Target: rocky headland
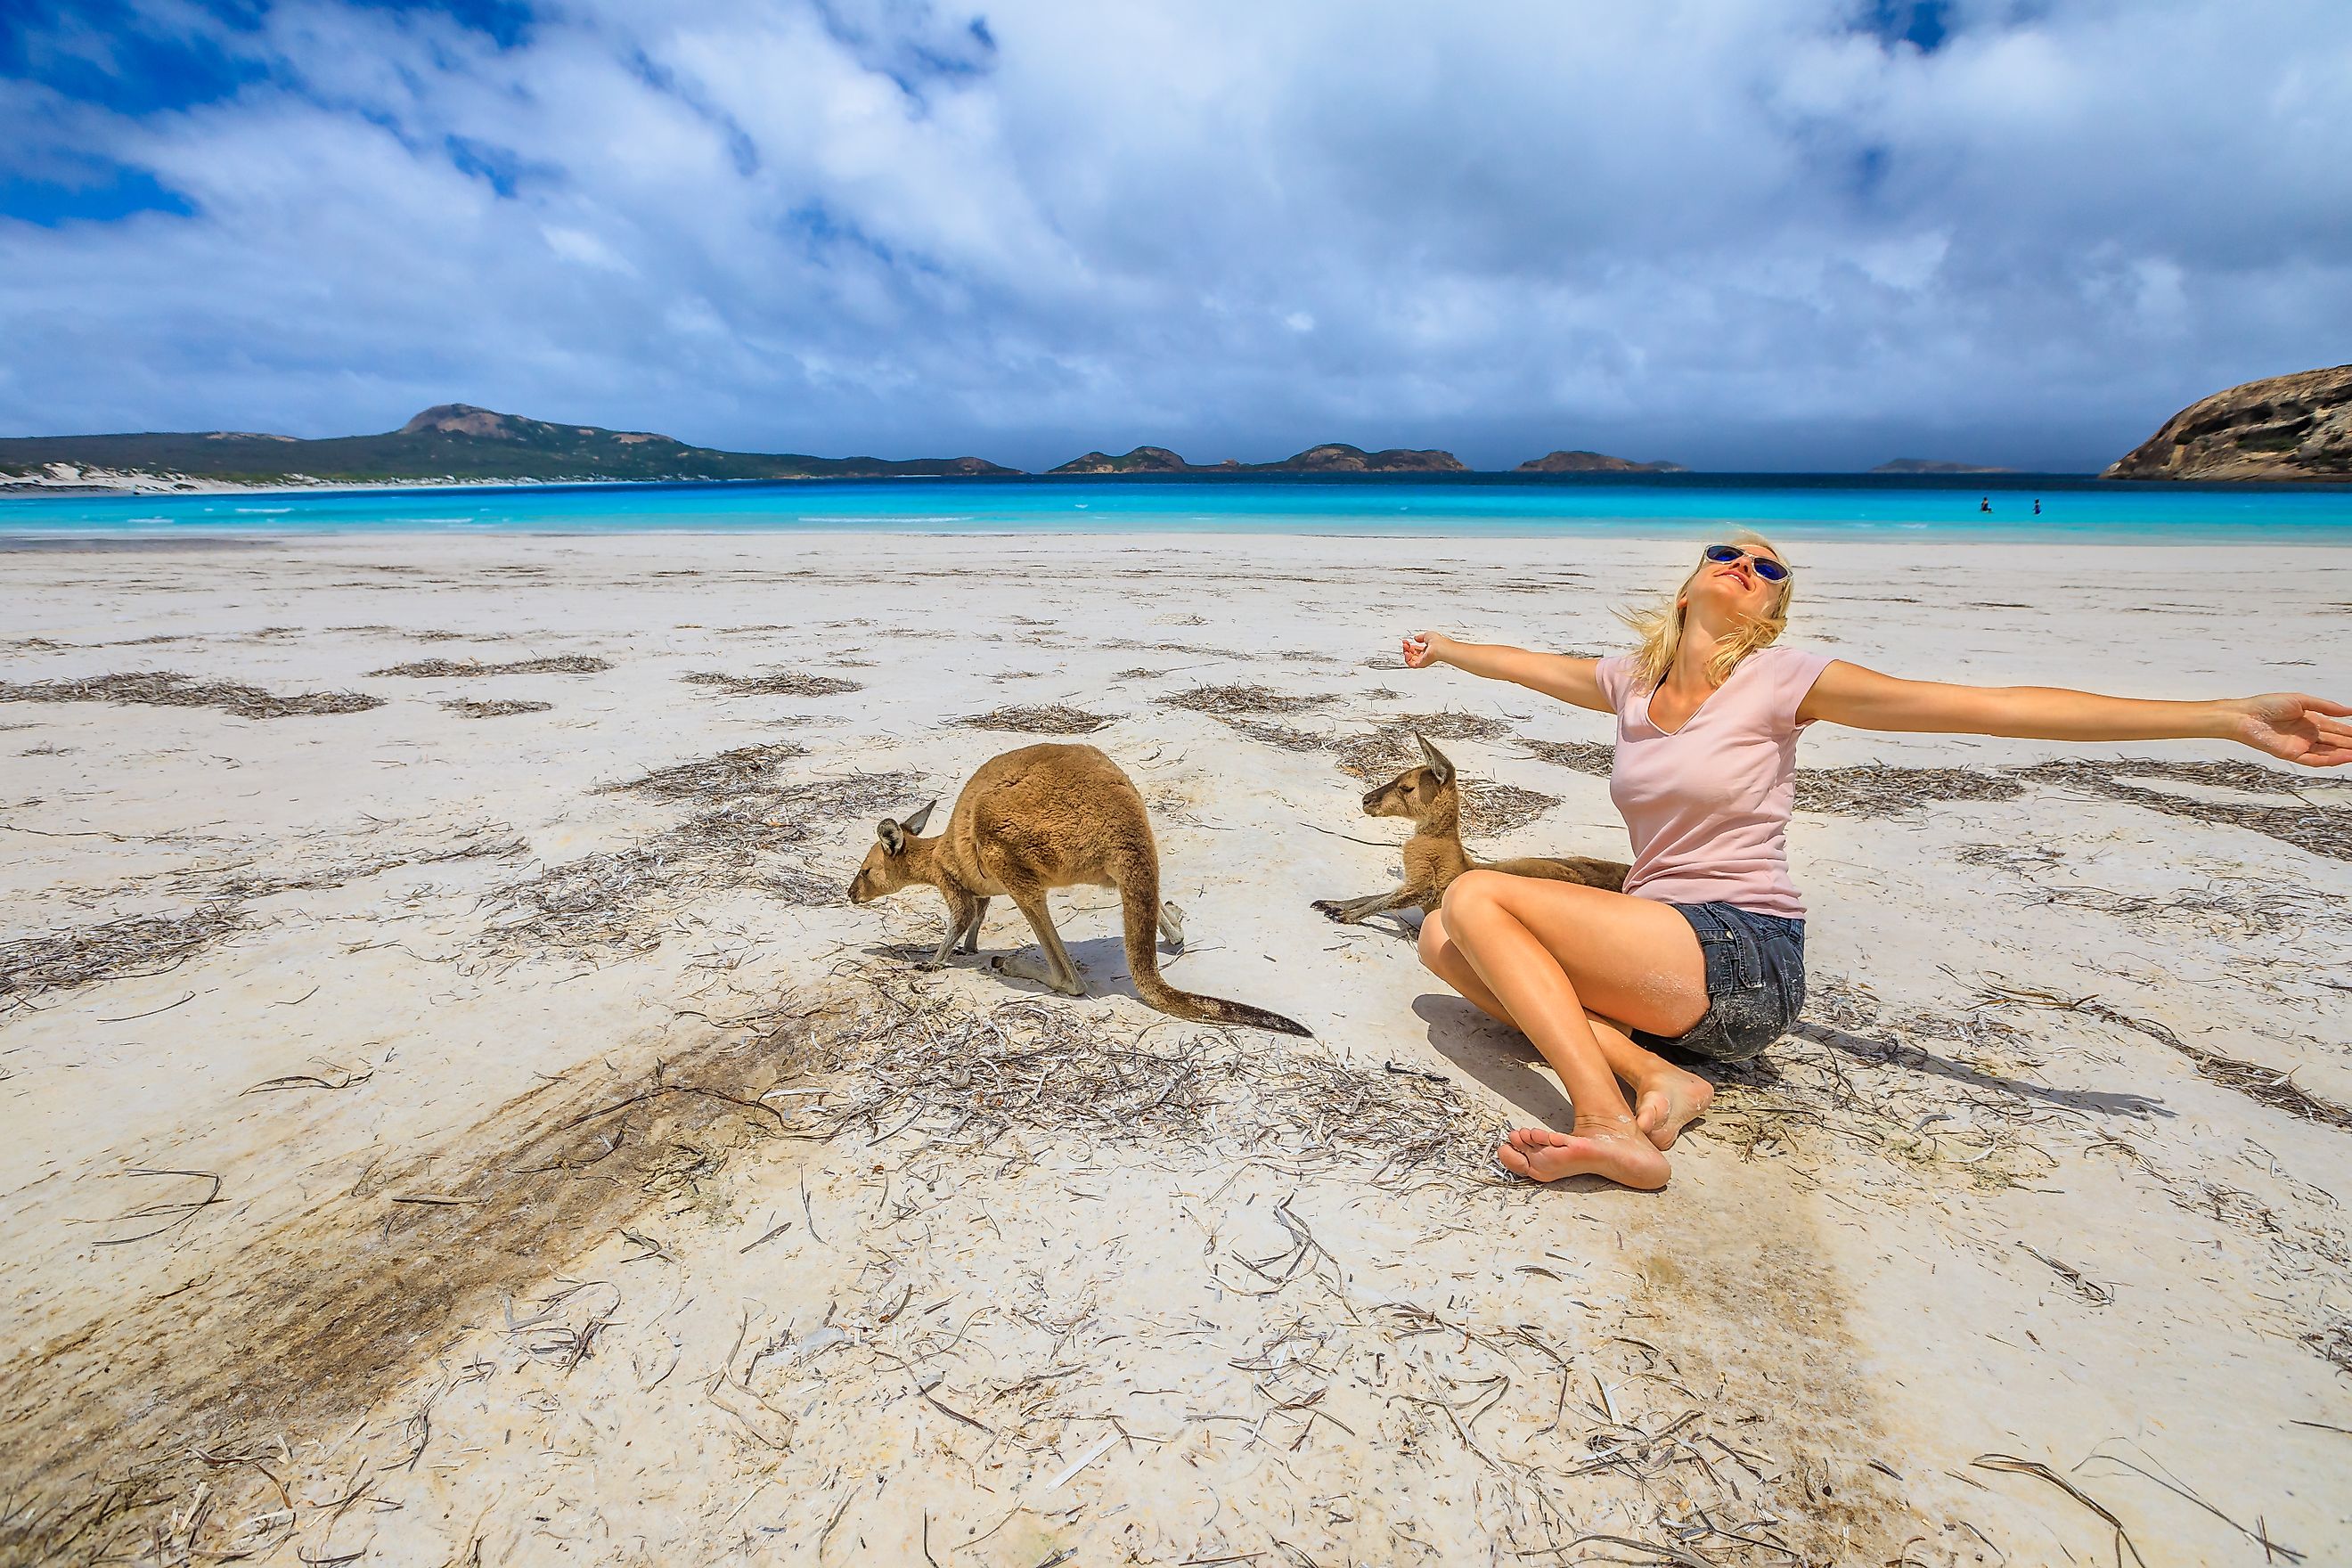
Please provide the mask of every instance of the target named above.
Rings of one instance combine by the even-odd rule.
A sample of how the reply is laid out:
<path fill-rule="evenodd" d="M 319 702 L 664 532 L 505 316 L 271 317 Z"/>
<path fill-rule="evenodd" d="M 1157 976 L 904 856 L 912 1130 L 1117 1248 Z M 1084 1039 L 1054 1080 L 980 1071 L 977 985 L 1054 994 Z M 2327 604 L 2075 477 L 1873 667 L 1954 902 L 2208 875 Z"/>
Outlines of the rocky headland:
<path fill-rule="evenodd" d="M 2113 479 L 2234 479 L 2352 481 L 2352 364 L 2252 381 L 2209 396 L 2173 416 L 2153 437 L 2106 469 L 2101 477 Z"/>

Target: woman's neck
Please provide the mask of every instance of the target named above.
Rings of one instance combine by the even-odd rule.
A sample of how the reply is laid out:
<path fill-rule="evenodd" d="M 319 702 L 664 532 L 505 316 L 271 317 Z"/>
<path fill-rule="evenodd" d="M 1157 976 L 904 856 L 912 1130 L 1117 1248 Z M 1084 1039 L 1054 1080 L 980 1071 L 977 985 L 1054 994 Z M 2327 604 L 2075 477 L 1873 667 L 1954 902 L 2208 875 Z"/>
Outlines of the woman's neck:
<path fill-rule="evenodd" d="M 1708 672 L 1721 641 L 1717 631 L 1693 619 L 1686 622 L 1663 684 L 1682 691 L 1709 691 L 1716 684 Z"/>

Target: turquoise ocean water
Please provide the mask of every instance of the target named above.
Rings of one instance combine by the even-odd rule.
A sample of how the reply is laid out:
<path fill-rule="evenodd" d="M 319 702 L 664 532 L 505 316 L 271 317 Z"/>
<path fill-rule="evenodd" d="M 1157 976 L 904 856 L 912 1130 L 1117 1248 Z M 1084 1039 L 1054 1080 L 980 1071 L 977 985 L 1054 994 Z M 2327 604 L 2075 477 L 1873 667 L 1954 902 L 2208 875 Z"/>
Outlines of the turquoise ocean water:
<path fill-rule="evenodd" d="M 2352 486 L 2117 484 L 2056 476 L 1989 476 L 1960 480 L 1821 476 L 1540 477 L 1465 475 L 1182 479 L 957 479 L 494 487 L 128 497 L 0 496 L 0 536 L 237 534 L 849 531 L 1508 535 L 1698 536 L 1745 524 L 1790 540 L 1892 537 L 1932 530 L 1976 541 L 2352 545 Z"/>

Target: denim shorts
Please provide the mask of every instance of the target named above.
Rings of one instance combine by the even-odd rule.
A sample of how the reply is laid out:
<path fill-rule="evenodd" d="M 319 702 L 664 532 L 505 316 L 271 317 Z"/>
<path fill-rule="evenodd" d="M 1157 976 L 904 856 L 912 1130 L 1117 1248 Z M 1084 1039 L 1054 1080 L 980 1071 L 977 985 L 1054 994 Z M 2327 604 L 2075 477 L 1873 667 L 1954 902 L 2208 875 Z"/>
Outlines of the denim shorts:
<path fill-rule="evenodd" d="M 1691 925 L 1701 945 L 1709 1009 L 1696 1026 L 1673 1040 L 1635 1030 L 1635 1042 L 1652 1049 L 1670 1047 L 1704 1058 L 1729 1062 L 1751 1059 L 1788 1031 L 1804 1003 L 1803 921 L 1760 913 L 1719 901 L 1691 905 L 1671 904 Z"/>

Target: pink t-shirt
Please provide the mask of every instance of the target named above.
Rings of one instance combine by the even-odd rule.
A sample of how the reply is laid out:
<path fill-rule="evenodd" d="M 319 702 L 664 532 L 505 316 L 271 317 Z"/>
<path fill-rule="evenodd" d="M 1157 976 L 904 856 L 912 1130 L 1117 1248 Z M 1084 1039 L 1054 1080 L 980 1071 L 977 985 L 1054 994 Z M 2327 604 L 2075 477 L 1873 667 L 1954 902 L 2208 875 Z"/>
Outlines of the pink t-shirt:
<path fill-rule="evenodd" d="M 1798 709 L 1831 658 L 1794 648 L 1771 647 L 1748 655 L 1675 732 L 1662 731 L 1649 718 L 1649 692 L 1640 686 L 1633 659 L 1622 656 L 1599 661 L 1596 677 L 1618 720 L 1610 795 L 1630 829 L 1633 859 L 1625 892 L 1679 905 L 1721 901 L 1760 913 L 1801 920 L 1804 909 L 1787 869 L 1785 835 L 1793 806 Z"/>

